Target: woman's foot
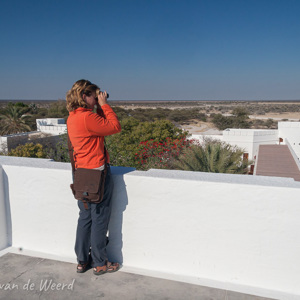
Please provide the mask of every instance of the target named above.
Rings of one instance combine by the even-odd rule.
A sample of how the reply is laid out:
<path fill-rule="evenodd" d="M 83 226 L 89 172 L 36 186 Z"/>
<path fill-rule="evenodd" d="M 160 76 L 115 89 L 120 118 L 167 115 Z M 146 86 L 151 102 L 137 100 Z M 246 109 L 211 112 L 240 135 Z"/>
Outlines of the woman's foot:
<path fill-rule="evenodd" d="M 79 263 L 77 266 L 77 273 L 84 273 L 89 267 L 89 262 L 85 263 Z"/>
<path fill-rule="evenodd" d="M 96 275 L 101 275 L 106 273 L 110 273 L 118 271 L 120 268 L 120 264 L 118 263 L 107 262 L 106 265 L 102 266 L 98 266 L 93 269 L 93 273 Z"/>

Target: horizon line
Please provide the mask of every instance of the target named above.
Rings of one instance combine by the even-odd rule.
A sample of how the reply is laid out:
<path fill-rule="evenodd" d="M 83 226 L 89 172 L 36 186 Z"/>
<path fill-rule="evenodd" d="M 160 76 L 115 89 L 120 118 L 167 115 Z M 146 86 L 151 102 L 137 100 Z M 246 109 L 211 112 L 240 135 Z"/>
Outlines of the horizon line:
<path fill-rule="evenodd" d="M 143 100 L 123 99 L 121 100 L 109 99 L 108 102 L 112 101 L 116 101 L 124 102 L 122 101 L 135 102 L 181 102 L 179 101 L 186 102 L 200 102 L 221 101 L 223 102 L 228 101 L 234 101 L 239 102 L 237 101 L 246 102 L 274 102 L 278 102 L 282 101 L 287 102 L 296 102 L 300 101 L 300 99 L 271 99 L 267 100 L 263 99 L 223 99 L 199 100 L 201 99 L 195 100 L 189 100 L 191 99 L 183 100 L 174 100 L 170 99 L 166 100 L 155 100 L 153 99 Z M 60 99 L 0 99 L 0 102 L 13 102 L 32 101 L 66 101 L 66 99 L 62 99 L 58 98 Z"/>

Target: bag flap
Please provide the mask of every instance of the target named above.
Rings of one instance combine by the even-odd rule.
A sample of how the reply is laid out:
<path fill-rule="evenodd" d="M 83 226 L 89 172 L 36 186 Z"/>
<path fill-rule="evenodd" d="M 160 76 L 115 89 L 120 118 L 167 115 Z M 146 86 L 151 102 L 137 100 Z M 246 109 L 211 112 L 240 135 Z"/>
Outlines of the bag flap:
<path fill-rule="evenodd" d="M 76 191 L 80 191 L 90 193 L 98 193 L 100 185 L 101 179 L 102 171 L 90 169 L 78 168 L 75 172 L 74 177 L 74 181 L 73 186 Z"/>

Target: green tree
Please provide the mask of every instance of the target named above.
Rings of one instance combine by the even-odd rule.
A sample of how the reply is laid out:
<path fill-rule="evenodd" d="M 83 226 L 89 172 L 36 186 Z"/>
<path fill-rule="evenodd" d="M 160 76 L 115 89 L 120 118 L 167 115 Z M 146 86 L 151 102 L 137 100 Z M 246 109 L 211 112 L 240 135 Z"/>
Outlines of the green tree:
<path fill-rule="evenodd" d="M 159 142 L 164 142 L 167 138 L 174 139 L 179 139 L 185 137 L 187 133 L 178 128 L 169 121 L 165 120 L 160 120 L 153 122 L 140 122 L 133 118 L 121 120 L 122 130 L 120 133 L 107 137 L 106 138 L 106 142 L 110 157 L 111 164 L 117 166 L 124 166 L 137 167 L 137 160 L 135 159 L 135 155 L 140 148 L 140 142 L 151 140 Z"/>
<path fill-rule="evenodd" d="M 252 162 L 243 159 L 243 150 L 225 143 L 217 141 L 207 141 L 202 145 L 193 145 L 189 148 L 185 149 L 173 166 L 177 169 L 195 171 L 218 173 L 247 174 L 249 164 Z"/>
<path fill-rule="evenodd" d="M 38 111 L 38 106 L 34 103 L 30 103 L 29 105 L 30 113 L 32 114 L 36 114 Z"/>
<path fill-rule="evenodd" d="M 243 107 L 239 106 L 235 108 L 234 108 L 232 112 L 232 116 L 233 115 L 236 117 L 245 118 L 245 119 L 249 118 L 249 113 L 247 109 Z"/>
<path fill-rule="evenodd" d="M 29 127 L 28 122 L 31 117 L 29 114 L 26 114 L 29 110 L 28 106 L 22 107 L 24 106 L 16 105 L 10 103 L 2 112 L 0 115 L 0 119 L 1 123 L 0 128 L 0 135 L 4 135 L 18 133 L 27 132 L 31 130 L 30 125 Z"/>

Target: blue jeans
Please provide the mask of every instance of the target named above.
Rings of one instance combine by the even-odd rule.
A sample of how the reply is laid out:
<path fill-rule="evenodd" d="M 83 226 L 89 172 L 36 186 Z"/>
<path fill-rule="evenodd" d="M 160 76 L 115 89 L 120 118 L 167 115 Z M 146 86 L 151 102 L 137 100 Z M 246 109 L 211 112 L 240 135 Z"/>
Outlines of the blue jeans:
<path fill-rule="evenodd" d="M 92 203 L 88 203 L 88 208 L 86 210 L 82 201 L 78 201 L 78 206 L 80 210 L 76 234 L 75 251 L 78 263 L 85 263 L 89 261 L 89 253 L 91 247 L 91 256 L 93 263 L 93 267 L 105 265 L 107 258 L 107 254 L 106 250 L 108 225 L 111 213 L 111 200 L 113 188 L 113 185 L 110 167 L 108 165 L 105 183 L 104 195 L 102 202 L 97 204 Z"/>

